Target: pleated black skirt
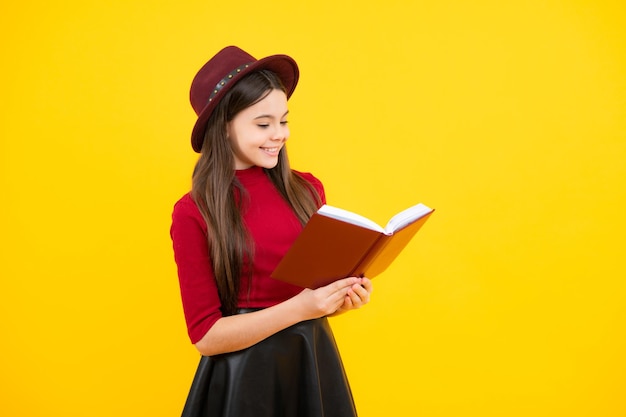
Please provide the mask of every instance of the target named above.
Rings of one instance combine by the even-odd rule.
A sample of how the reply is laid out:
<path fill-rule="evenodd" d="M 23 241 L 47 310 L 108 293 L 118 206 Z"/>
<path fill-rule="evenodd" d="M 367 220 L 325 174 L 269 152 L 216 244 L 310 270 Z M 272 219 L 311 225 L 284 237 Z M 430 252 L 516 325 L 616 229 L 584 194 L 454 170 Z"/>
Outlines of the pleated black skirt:
<path fill-rule="evenodd" d="M 202 356 L 181 417 L 349 417 L 357 415 L 350 388 L 332 331 L 326 317 L 296 324 L 270 337 L 247 349 L 236 352 L 208 357 Z"/>

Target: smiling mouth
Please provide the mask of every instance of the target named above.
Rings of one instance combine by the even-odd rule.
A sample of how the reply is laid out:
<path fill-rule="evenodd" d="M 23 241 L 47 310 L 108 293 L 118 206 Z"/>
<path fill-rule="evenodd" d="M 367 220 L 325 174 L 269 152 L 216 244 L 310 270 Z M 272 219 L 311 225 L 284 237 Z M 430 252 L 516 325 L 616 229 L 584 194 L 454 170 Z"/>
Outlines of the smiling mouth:
<path fill-rule="evenodd" d="M 263 147 L 261 148 L 264 152 L 272 154 L 279 152 L 280 148 L 278 147 L 266 148 Z"/>

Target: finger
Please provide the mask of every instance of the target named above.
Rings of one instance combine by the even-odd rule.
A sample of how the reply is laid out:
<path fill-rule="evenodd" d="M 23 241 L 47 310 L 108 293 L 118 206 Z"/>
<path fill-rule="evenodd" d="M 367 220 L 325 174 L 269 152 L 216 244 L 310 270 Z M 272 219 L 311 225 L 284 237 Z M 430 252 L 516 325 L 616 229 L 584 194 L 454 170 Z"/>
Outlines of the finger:
<path fill-rule="evenodd" d="M 328 300 L 329 303 L 334 305 L 341 306 L 349 291 L 350 291 L 350 287 L 341 287 L 336 290 L 332 287 L 326 289 L 324 297 Z"/>
<path fill-rule="evenodd" d="M 366 289 L 368 293 L 371 293 L 373 290 L 373 285 L 371 280 L 367 278 L 363 277 L 361 280 L 361 286 Z"/>
<path fill-rule="evenodd" d="M 351 309 L 352 308 L 359 308 L 362 304 L 360 296 L 354 291 L 349 291 L 347 296 L 346 299 L 348 303 L 349 301 Z"/>
<path fill-rule="evenodd" d="M 358 300 L 355 300 L 355 303 L 357 303 L 361 305 L 368 303 L 370 294 L 366 288 L 361 285 L 353 285 L 352 290 L 354 297 L 358 297 Z"/>
<path fill-rule="evenodd" d="M 343 302 L 343 306 L 344 310 L 348 310 L 354 308 L 355 308 L 354 303 L 350 295 L 350 292 L 348 292 L 344 298 Z"/>
<path fill-rule="evenodd" d="M 340 279 L 329 284 L 322 288 L 330 292 L 336 292 L 347 289 L 359 281 L 359 278 L 353 277 L 346 278 Z"/>

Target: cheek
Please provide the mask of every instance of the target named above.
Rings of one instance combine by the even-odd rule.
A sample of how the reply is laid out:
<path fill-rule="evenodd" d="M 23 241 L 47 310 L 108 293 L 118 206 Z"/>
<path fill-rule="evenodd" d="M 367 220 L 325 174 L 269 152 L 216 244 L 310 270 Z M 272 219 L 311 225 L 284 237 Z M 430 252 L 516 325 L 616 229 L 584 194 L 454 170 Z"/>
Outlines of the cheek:
<path fill-rule="evenodd" d="M 251 129 L 237 129 L 236 131 L 232 131 L 229 140 L 233 149 L 243 150 L 256 147 L 265 142 L 265 141 L 259 133 Z"/>

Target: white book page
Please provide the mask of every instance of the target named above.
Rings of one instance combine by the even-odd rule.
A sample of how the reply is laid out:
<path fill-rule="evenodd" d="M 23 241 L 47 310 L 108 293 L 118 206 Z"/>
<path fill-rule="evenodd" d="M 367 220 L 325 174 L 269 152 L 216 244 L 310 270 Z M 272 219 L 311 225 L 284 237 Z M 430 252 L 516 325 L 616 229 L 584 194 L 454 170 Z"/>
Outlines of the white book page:
<path fill-rule="evenodd" d="M 396 231 L 401 229 L 432 211 L 432 209 L 421 203 L 406 209 L 392 217 L 384 228 L 373 221 L 365 217 L 350 211 L 332 206 L 324 205 L 317 212 L 327 217 L 340 220 L 345 222 L 390 235 Z"/>
<path fill-rule="evenodd" d="M 387 224 L 385 228 L 385 233 L 390 234 L 394 232 L 403 228 L 417 219 L 422 217 L 432 211 L 432 209 L 420 203 L 401 212 L 392 217 Z"/>
<path fill-rule="evenodd" d="M 365 217 L 349 211 L 335 207 L 327 205 L 323 205 L 318 211 L 322 215 L 356 225 L 372 230 L 379 231 L 377 232 L 385 233 L 385 231 L 382 227 L 371 220 L 366 218 Z"/>

